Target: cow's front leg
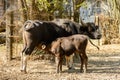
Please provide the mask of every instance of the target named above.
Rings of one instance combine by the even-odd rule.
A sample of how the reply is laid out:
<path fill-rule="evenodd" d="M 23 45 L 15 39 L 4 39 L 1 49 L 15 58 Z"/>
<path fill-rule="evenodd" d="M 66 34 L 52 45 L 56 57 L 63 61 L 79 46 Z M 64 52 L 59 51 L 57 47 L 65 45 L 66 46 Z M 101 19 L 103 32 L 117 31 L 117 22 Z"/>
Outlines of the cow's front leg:
<path fill-rule="evenodd" d="M 26 70 L 27 64 L 27 60 L 29 55 L 27 55 L 24 53 L 22 53 L 21 56 L 21 72 L 26 73 L 27 73 Z"/>

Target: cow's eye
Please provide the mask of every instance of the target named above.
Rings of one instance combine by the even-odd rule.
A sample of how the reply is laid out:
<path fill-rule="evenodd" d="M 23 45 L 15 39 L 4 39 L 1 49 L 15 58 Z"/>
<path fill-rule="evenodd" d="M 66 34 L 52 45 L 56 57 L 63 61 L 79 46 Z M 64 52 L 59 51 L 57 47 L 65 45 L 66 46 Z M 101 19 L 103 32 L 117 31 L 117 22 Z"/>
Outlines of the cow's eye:
<path fill-rule="evenodd" d="M 96 29 L 91 29 L 91 32 L 94 32 L 95 30 Z"/>

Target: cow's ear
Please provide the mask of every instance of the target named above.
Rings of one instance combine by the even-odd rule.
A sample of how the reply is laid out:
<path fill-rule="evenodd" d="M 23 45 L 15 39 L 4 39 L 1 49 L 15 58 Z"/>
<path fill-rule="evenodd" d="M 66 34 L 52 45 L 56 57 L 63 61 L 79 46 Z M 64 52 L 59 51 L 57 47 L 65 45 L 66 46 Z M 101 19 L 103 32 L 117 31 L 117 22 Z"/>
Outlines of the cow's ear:
<path fill-rule="evenodd" d="M 86 24 L 88 25 L 88 31 L 90 32 L 94 32 L 96 29 L 96 27 L 94 23 L 90 23 Z"/>

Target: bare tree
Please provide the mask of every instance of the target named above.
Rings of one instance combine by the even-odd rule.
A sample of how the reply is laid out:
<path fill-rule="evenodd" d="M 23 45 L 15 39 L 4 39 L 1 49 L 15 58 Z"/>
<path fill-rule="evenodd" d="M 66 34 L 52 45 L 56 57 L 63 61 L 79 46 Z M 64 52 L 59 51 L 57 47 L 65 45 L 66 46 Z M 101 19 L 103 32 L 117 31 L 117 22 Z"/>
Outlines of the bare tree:
<path fill-rule="evenodd" d="M 26 0 L 18 0 L 18 3 L 21 14 L 21 21 L 24 22 L 29 18 L 28 13 L 28 9 L 27 5 Z"/>

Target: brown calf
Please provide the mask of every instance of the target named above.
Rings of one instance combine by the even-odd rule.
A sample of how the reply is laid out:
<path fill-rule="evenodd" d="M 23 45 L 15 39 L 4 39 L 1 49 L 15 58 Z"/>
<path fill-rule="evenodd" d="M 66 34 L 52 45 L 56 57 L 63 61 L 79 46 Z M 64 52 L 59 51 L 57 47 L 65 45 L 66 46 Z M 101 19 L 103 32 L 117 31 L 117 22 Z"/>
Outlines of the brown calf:
<path fill-rule="evenodd" d="M 88 37 L 84 35 L 80 35 L 79 34 L 75 35 L 71 35 L 73 36 L 59 38 L 51 44 L 51 52 L 54 53 L 55 57 L 56 56 L 57 72 L 58 73 L 62 71 L 62 61 L 64 56 L 69 56 L 73 54 L 75 52 L 79 53 L 79 55 L 81 59 L 81 65 L 80 69 L 81 67 L 81 72 L 84 72 L 85 73 L 87 69 L 87 64 L 88 58 L 86 54 L 86 49 L 88 41 Z M 85 65 L 85 69 L 83 71 L 83 65 Z"/>

